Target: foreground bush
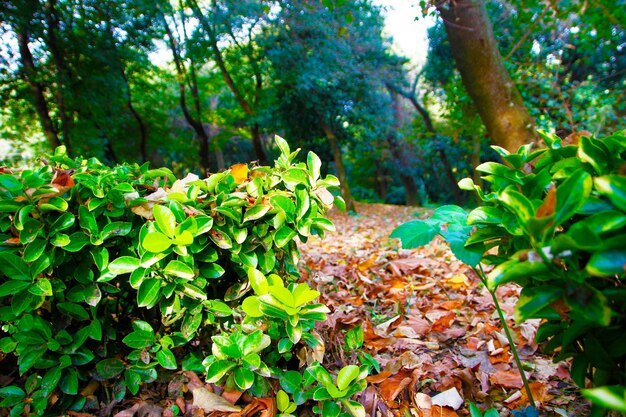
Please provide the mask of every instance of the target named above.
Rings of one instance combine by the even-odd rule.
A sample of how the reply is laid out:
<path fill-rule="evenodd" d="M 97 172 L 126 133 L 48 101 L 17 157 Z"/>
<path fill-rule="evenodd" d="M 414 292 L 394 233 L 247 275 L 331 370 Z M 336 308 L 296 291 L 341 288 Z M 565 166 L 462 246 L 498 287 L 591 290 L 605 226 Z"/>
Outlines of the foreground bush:
<path fill-rule="evenodd" d="M 326 306 L 312 303 L 320 294 L 303 283 L 297 284 L 296 270 L 299 254 L 294 238 L 305 241 L 308 236 L 335 229 L 324 213 L 335 202 L 342 202 L 326 189 L 339 185 L 335 177 L 320 178 L 320 160 L 310 152 L 306 164 L 293 162 L 296 155 L 284 140 L 276 138 L 281 154 L 273 168 L 239 165 L 203 180 L 191 175 L 177 181 L 168 169 L 149 169 L 147 165 L 124 165 L 108 168 L 96 160 L 70 159 L 60 150 L 39 168 L 21 169 L 1 168 L 0 187 L 0 348 L 5 355 L 4 363 L 14 359 L 19 372 L 16 384 L 0 389 L 0 407 L 11 407 L 11 414 L 57 414 L 69 409 L 81 411 L 87 400 L 80 391 L 95 379 L 106 395 L 120 401 L 128 392 L 136 395 L 141 385 L 179 369 L 207 372 L 207 379 L 229 390 L 248 391 L 252 396 L 277 397 L 279 411 L 286 416 L 311 398 L 320 402 L 317 411 L 336 416 L 343 409 L 360 414 L 360 406 L 348 398 L 362 387 L 367 370 L 352 365 L 342 369 L 334 379 L 319 363 L 312 363 L 303 373 L 289 361 L 296 349 L 313 349 L 321 342 L 311 330 L 317 320 L 326 320 Z M 279 380 L 282 391 L 270 379 Z"/>
<path fill-rule="evenodd" d="M 406 223 L 394 231 L 394 236 L 402 238 L 405 247 L 425 245 L 438 233 L 447 239 L 458 258 L 477 269 L 494 298 L 496 287 L 512 281 L 523 287 L 515 311 L 515 319 L 519 322 L 533 318 L 543 319 L 537 335 L 538 341 L 547 341 L 545 349 L 556 354 L 555 361 L 572 358 L 571 377 L 581 387 L 597 387 L 582 391 L 596 403 L 593 414 L 601 416 L 603 407 L 626 412 L 626 292 L 624 285 L 626 270 L 626 130 L 602 139 L 582 137 L 579 144 L 564 145 L 557 136 L 542 134 L 547 148 L 535 150 L 529 145 L 520 148 L 516 154 L 495 147 L 504 163 L 488 162 L 477 167 L 491 188 L 486 192 L 467 178 L 458 183 L 462 189 L 475 191 L 483 203 L 468 214 L 459 207 L 447 206 L 438 209 L 430 219 Z M 481 263 L 495 266 L 487 275 L 482 274 Z"/>

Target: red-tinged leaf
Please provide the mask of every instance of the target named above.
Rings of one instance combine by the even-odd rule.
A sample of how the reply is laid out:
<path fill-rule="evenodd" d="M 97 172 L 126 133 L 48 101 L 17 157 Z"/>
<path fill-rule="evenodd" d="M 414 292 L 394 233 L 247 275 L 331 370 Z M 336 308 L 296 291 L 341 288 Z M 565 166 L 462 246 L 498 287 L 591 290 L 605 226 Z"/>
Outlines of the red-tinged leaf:
<path fill-rule="evenodd" d="M 518 369 L 513 369 L 509 370 L 501 370 L 497 371 L 489 376 L 490 381 L 494 384 L 499 385 L 506 388 L 515 388 L 519 389 L 523 387 L 523 383 L 520 375 Z"/>

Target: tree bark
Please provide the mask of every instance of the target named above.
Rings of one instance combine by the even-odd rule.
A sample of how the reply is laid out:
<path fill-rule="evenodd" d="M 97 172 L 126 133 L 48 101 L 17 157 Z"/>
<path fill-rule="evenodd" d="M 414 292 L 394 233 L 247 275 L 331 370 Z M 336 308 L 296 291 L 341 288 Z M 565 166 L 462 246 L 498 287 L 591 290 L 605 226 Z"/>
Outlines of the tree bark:
<path fill-rule="evenodd" d="M 493 143 L 513 152 L 520 146 L 535 140 L 534 123 L 525 106 L 521 96 L 505 67 L 494 37 L 493 29 L 482 0 L 448 0 L 437 2 L 437 8 L 443 20 L 455 61 L 465 87 L 473 101 Z"/>
<path fill-rule="evenodd" d="M 340 182 L 340 188 L 348 211 L 356 212 L 356 208 L 351 193 L 343 160 L 337 138 L 334 132 L 323 119 L 320 115 L 320 124 L 330 145 L 337 171 L 337 175 Z"/>
<path fill-rule="evenodd" d="M 20 53 L 20 60 L 24 70 L 26 80 L 33 96 L 33 102 L 44 134 L 49 145 L 53 149 L 62 145 L 49 113 L 48 105 L 45 98 L 44 87 L 37 79 L 37 71 L 29 45 L 29 36 L 27 30 L 23 29 L 17 31 L 18 45 Z"/>

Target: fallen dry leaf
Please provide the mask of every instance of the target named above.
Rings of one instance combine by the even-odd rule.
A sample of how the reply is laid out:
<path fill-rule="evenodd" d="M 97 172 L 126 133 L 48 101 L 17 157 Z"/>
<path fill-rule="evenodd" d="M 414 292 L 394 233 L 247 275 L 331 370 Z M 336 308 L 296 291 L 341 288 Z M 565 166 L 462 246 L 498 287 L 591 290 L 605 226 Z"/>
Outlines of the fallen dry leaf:
<path fill-rule="evenodd" d="M 508 388 L 519 388 L 523 387 L 523 383 L 519 373 L 516 368 L 509 370 L 500 370 L 490 375 L 490 381 L 494 384 L 502 386 Z"/>
<path fill-rule="evenodd" d="M 193 405 L 194 405 L 202 409 L 206 412 L 220 411 L 233 412 L 241 411 L 241 407 L 232 404 L 224 398 L 216 394 L 209 391 L 204 387 L 197 387 L 192 390 L 193 398 Z"/>
<path fill-rule="evenodd" d="M 432 397 L 432 405 L 438 405 L 442 407 L 449 407 L 455 410 L 457 410 L 463 405 L 464 401 L 457 389 L 453 387 L 447 390 Z"/>

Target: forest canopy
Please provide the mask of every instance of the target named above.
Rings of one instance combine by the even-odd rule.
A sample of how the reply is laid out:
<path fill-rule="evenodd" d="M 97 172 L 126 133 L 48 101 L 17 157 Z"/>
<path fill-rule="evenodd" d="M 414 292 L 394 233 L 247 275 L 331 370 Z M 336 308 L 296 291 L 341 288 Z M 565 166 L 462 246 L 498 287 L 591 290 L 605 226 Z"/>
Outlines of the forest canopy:
<path fill-rule="evenodd" d="M 513 146 L 536 140 L 535 128 L 555 132 L 563 138 L 584 130 L 599 136 L 624 128 L 626 69 L 625 11 L 618 0 L 557 2 L 541 1 L 438 2 L 437 7 L 415 1 L 415 19 L 429 22 L 426 63 L 418 69 L 393 49 L 384 29 L 385 7 L 370 0 L 309 0 L 279 1 L 197 0 L 157 1 L 27 0 L 0 4 L 0 77 L 2 158 L 5 164 L 19 161 L 64 144 L 70 155 L 95 156 L 108 163 L 137 161 L 172 167 L 175 172 L 213 173 L 236 163 L 255 160 L 264 165 L 278 152 L 272 146 L 274 134 L 284 135 L 293 146 L 315 151 L 342 182 L 342 192 L 350 208 L 353 195 L 360 200 L 423 205 L 450 201 L 465 202 L 455 184 L 481 162 L 495 158 L 488 145 Z M 486 48 L 472 42 L 472 36 L 494 39 Z"/>

